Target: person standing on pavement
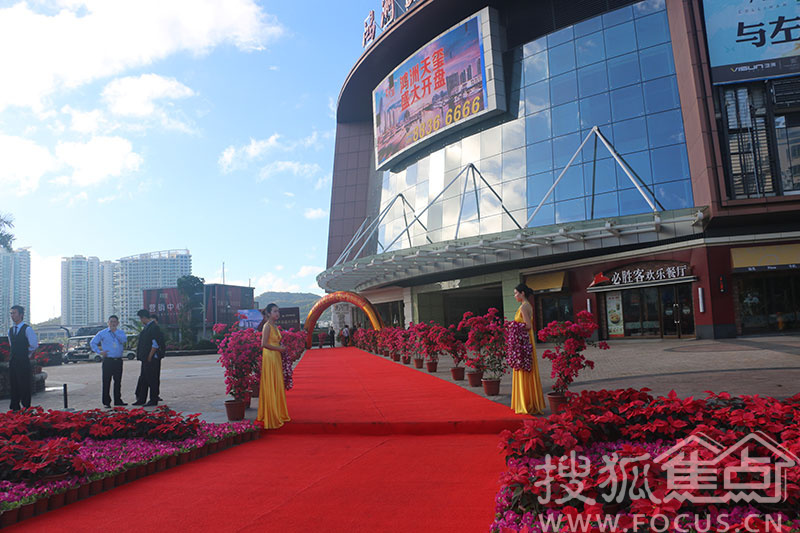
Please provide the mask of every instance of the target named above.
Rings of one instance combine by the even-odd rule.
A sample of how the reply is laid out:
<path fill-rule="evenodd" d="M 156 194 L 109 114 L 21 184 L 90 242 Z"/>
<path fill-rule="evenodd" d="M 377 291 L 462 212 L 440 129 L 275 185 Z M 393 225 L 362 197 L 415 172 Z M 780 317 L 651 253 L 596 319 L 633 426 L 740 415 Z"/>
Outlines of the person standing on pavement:
<path fill-rule="evenodd" d="M 102 403 L 107 408 L 111 407 L 110 389 L 112 377 L 114 381 L 114 406 L 128 406 L 121 398 L 121 384 L 123 368 L 123 348 L 127 338 L 125 332 L 119 329 L 119 318 L 115 315 L 111 315 L 108 320 L 108 328 L 98 332 L 90 342 L 92 351 L 102 356 Z"/>
<path fill-rule="evenodd" d="M 143 380 L 144 387 L 137 387 L 137 401 L 132 405 L 157 406 L 160 389 L 160 374 L 161 360 L 166 350 L 166 346 L 163 333 L 157 324 L 151 318 L 148 310 L 142 309 L 136 313 L 144 326 L 139 336 L 137 347 L 137 359 L 142 363 L 139 381 Z M 149 389 L 150 400 L 146 401 Z M 152 347 L 155 340 L 157 347 Z"/>
<path fill-rule="evenodd" d="M 31 406 L 32 367 L 30 361 L 31 357 L 38 346 L 38 340 L 33 328 L 24 322 L 24 307 L 17 305 L 11 306 L 10 315 L 13 325 L 9 330 L 10 355 L 9 368 L 10 394 L 10 410 L 17 411 L 22 407 L 27 408 Z"/>

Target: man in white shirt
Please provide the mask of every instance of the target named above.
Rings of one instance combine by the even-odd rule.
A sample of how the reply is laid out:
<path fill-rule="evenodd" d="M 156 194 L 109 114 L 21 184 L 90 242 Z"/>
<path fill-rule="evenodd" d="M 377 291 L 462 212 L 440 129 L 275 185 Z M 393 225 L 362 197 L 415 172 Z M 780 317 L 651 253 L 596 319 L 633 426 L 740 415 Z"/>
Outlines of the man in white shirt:
<path fill-rule="evenodd" d="M 10 316 L 14 325 L 9 329 L 9 339 L 11 356 L 9 364 L 10 394 L 11 398 L 10 409 L 17 412 L 22 407 L 27 408 L 31 406 L 32 368 L 30 360 L 38 345 L 38 340 L 33 328 L 23 321 L 25 309 L 21 306 L 15 305 L 11 307 Z"/>

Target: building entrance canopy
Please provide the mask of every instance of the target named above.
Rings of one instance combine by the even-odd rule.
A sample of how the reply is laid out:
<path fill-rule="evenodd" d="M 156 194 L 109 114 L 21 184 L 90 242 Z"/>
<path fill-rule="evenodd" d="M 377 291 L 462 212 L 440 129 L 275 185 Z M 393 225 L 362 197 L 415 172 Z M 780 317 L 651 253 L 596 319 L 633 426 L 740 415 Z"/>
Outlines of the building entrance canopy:
<path fill-rule="evenodd" d="M 536 227 L 434 243 L 360 258 L 336 265 L 321 273 L 316 279 L 320 287 L 327 291 L 345 290 L 360 291 L 398 283 L 414 278 L 451 270 L 475 268 L 549 256 L 619 246 L 652 243 L 665 239 L 701 233 L 704 209 L 683 209 L 650 214 L 629 215 L 610 220 L 597 219 L 558 225 Z"/>

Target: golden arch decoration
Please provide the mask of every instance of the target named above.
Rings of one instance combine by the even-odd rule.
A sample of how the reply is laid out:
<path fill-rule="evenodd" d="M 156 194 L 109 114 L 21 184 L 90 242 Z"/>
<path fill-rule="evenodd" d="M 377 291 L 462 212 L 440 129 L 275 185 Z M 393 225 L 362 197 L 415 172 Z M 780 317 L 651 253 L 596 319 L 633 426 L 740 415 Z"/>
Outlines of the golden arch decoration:
<path fill-rule="evenodd" d="M 336 303 L 350 303 L 360 308 L 367 316 L 373 328 L 378 331 L 385 327 L 380 316 L 372 304 L 365 298 L 355 293 L 346 291 L 338 291 L 326 295 L 315 304 L 310 311 L 305 322 L 305 329 L 307 333 L 307 348 L 311 349 L 314 328 L 318 319 L 327 308 Z"/>

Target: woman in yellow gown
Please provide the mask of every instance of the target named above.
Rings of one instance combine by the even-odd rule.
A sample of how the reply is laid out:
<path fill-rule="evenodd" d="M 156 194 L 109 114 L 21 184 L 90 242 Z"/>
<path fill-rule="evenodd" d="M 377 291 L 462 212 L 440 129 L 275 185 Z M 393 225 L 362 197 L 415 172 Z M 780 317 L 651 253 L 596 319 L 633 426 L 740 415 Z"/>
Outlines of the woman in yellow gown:
<path fill-rule="evenodd" d="M 525 323 L 529 332 L 532 348 L 532 365 L 531 372 L 514 370 L 513 373 L 511 407 L 517 414 L 544 414 L 545 405 L 541 381 L 539 374 L 533 329 L 533 310 L 530 300 L 533 292 L 526 284 L 519 284 L 514 290 L 515 299 L 521 304 L 515 315 L 515 321 Z"/>
<path fill-rule="evenodd" d="M 258 408 L 257 421 L 262 422 L 265 429 L 275 429 L 281 427 L 284 422 L 290 421 L 287 407 L 282 368 L 282 355 L 287 349 L 280 345 L 281 335 L 275 321 L 281 316 L 277 304 L 271 303 L 266 307 L 266 320 L 262 332 L 262 363 L 259 402 Z"/>

